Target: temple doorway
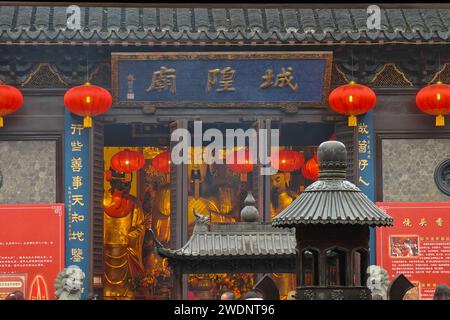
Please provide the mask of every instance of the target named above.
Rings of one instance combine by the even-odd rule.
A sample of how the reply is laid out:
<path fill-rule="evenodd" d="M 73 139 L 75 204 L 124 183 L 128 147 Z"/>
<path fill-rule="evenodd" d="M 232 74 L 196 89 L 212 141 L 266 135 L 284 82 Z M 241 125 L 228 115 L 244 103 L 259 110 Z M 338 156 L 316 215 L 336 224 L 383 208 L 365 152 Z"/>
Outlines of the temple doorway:
<path fill-rule="evenodd" d="M 186 189 L 185 205 L 187 217 L 182 228 L 177 228 L 173 216 L 176 197 L 180 183 L 176 181 L 181 175 L 171 176 L 170 152 L 171 148 L 171 128 L 169 124 L 104 124 L 104 204 L 113 204 L 113 179 L 126 179 L 130 183 L 129 194 L 135 198 L 136 203 L 135 212 L 119 217 L 112 217 L 105 213 L 104 224 L 104 269 L 103 290 L 105 299 L 174 299 L 174 280 L 168 261 L 160 257 L 156 252 L 155 239 L 165 247 L 176 248 L 178 239 L 187 239 L 192 235 L 195 219 L 194 210 L 214 223 L 232 223 L 239 220 L 240 211 L 244 205 L 244 198 L 248 191 L 262 195 L 258 201 L 261 205 L 262 221 L 267 223 L 291 203 L 306 187 L 317 179 L 317 146 L 322 142 L 333 138 L 334 124 L 314 123 L 276 123 L 271 126 L 280 130 L 279 149 L 300 156 L 301 166 L 286 167 L 277 173 L 264 179 L 258 178 L 257 166 L 239 168 L 225 163 L 231 153 L 240 151 L 223 149 L 219 156 L 224 160 L 223 164 L 187 164 L 183 178 Z M 238 299 L 249 291 L 262 274 L 190 274 L 184 280 L 186 299 L 218 299 L 223 291 L 232 290 Z M 110 173 L 112 156 L 124 150 L 136 151 L 144 155 L 144 166 L 139 170 L 123 177 L 116 177 Z M 279 288 L 281 299 L 287 299 L 290 292 L 296 289 L 296 275 L 287 273 L 271 273 L 272 277 Z M 255 127 L 253 123 L 210 123 L 203 126 L 203 132 L 213 127 L 224 133 L 228 129 L 239 129 L 247 130 Z M 132 234 L 133 246 L 130 245 L 130 237 L 126 236 L 114 240 L 111 233 Z M 200 148 L 202 153 L 209 143 L 205 142 Z M 192 146 L 190 154 L 200 151 Z M 187 127 L 193 133 L 192 124 Z"/>

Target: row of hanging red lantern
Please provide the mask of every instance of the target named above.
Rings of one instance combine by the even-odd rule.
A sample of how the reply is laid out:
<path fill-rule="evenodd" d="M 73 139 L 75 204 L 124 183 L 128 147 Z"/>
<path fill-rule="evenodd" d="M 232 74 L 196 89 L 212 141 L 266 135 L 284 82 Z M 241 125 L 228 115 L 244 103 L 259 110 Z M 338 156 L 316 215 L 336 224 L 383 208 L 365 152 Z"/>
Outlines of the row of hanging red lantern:
<path fill-rule="evenodd" d="M 291 150 L 280 150 L 278 153 L 278 157 L 273 157 L 273 166 L 281 172 L 289 173 L 301 169 L 304 177 L 309 180 L 316 181 L 318 177 L 318 169 L 317 152 L 314 153 L 314 156 L 305 163 L 305 159 L 303 153 Z M 250 150 L 246 149 L 239 149 L 241 150 L 234 151 L 228 155 L 227 160 L 228 167 L 231 171 L 239 173 L 243 182 L 247 181 L 247 174 L 253 171 L 253 159 Z"/>
<path fill-rule="evenodd" d="M 84 117 L 83 127 L 92 127 L 92 117 L 102 114 L 108 111 L 112 105 L 112 97 L 108 90 L 98 86 L 89 84 L 88 82 L 83 85 L 72 88 L 67 91 L 64 97 L 64 104 L 69 111 L 77 115 Z M 15 87 L 3 84 L 0 84 L 0 127 L 3 127 L 3 117 L 17 111 L 23 105 L 23 94 Z"/>
<path fill-rule="evenodd" d="M 356 116 L 366 113 L 376 106 L 376 96 L 373 90 L 366 86 L 357 84 L 353 80 L 349 84 L 343 85 L 338 87 L 331 92 L 329 96 L 329 104 L 331 109 L 336 112 L 348 116 L 348 126 L 356 126 L 357 122 Z M 416 96 L 416 105 L 422 112 L 436 116 L 435 126 L 445 126 L 445 115 L 450 113 L 450 86 L 439 81 L 438 83 L 426 86 L 419 91 Z"/>
<path fill-rule="evenodd" d="M 83 85 L 74 87 L 68 90 L 64 97 L 64 104 L 69 111 L 77 115 L 84 117 L 84 127 L 92 127 L 92 117 L 102 114 L 108 111 L 112 105 L 112 97 L 108 90 L 87 82 Z M 365 85 L 357 84 L 352 80 L 349 84 L 343 85 L 336 88 L 329 94 L 329 104 L 331 109 L 336 112 L 348 116 L 348 126 L 357 126 L 357 120 L 356 116 L 366 113 L 375 107 L 376 103 L 376 96 L 373 90 Z M 436 116 L 436 126 L 445 126 L 445 120 L 444 115 L 450 113 L 450 86 L 439 81 L 437 84 L 429 85 L 421 89 L 416 96 L 416 105 L 422 112 Z M 23 96 L 17 88 L 4 84 L 0 84 L 0 127 L 3 127 L 3 117 L 18 110 L 23 105 Z M 236 168 L 239 170 L 243 168 Z"/>

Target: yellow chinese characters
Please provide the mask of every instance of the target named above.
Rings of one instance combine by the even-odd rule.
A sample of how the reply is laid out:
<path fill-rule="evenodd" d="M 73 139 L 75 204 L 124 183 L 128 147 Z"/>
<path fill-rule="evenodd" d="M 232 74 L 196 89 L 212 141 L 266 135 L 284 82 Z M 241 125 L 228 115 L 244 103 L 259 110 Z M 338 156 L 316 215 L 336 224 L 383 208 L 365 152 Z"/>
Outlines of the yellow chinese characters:
<path fill-rule="evenodd" d="M 80 231 L 76 231 L 78 232 L 71 232 L 69 236 L 69 239 L 72 240 L 77 240 L 83 242 L 84 240 L 84 232 Z"/>
<path fill-rule="evenodd" d="M 273 81 L 273 69 L 267 69 L 265 74 L 261 77 L 264 81 L 260 86 L 261 89 L 266 89 L 272 86 L 274 87 L 283 88 L 287 86 L 294 92 L 298 90 L 298 84 L 293 82 L 293 75 L 292 77 L 293 67 L 287 67 L 287 68 L 281 67 L 281 73 L 277 74 L 276 81 Z"/>
<path fill-rule="evenodd" d="M 82 151 L 83 143 L 79 142 L 81 141 L 75 140 L 77 141 L 71 141 L 71 151 L 74 152 L 80 152 Z"/>
<path fill-rule="evenodd" d="M 364 123 L 360 123 L 358 127 L 358 133 L 360 134 L 364 134 L 368 135 L 369 133 L 368 129 L 368 125 Z"/>
<path fill-rule="evenodd" d="M 80 248 L 72 248 L 71 251 L 71 256 L 70 260 L 72 260 L 74 262 L 78 262 L 78 263 L 84 260 L 83 254 L 83 250 Z"/>
<path fill-rule="evenodd" d="M 174 68 L 167 68 L 163 66 L 157 71 L 153 72 L 151 84 L 147 90 L 148 92 L 156 90 L 156 91 L 160 92 L 169 88 L 171 93 L 176 93 L 176 73 L 175 75 L 176 69 Z"/>
<path fill-rule="evenodd" d="M 79 124 L 71 124 L 71 135 L 76 135 L 81 136 L 82 130 L 84 129 L 83 125 Z"/>
<path fill-rule="evenodd" d="M 74 156 L 71 160 L 71 164 L 72 172 L 81 172 L 81 170 L 83 167 L 82 162 L 82 158 L 80 157 L 76 158 Z"/>
<path fill-rule="evenodd" d="M 226 92 L 235 91 L 235 88 L 233 87 L 236 71 L 230 67 L 226 67 L 222 69 L 213 69 L 208 71 L 207 92 L 210 92 L 215 84 L 219 83 L 219 88 L 215 90 L 218 92 Z M 218 77 L 220 79 L 218 82 Z"/>
<path fill-rule="evenodd" d="M 71 216 L 71 222 L 80 222 L 84 221 L 84 215 L 76 213 L 73 213 Z"/>
<path fill-rule="evenodd" d="M 408 227 L 412 227 L 412 224 L 410 219 L 409 218 L 405 218 L 403 221 L 403 226 Z"/>

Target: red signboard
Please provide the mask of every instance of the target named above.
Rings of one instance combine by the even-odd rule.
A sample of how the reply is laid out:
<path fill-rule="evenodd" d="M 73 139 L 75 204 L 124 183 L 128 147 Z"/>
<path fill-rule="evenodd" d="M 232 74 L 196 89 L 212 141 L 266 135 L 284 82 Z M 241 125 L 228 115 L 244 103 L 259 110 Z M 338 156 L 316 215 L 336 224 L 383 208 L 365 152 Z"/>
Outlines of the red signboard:
<path fill-rule="evenodd" d="M 64 268 L 64 204 L 38 204 L 30 205 L 19 204 L 15 205 L 0 205 L 0 284 L 5 283 L 1 293 L 6 294 L 5 290 L 16 291 L 24 291 L 24 295 L 27 300 L 44 300 L 55 299 L 54 290 L 54 282 L 58 272 Z M 24 288 L 13 288 L 9 285 L 17 286 L 23 277 Z"/>
<path fill-rule="evenodd" d="M 450 202 L 425 202 L 421 203 L 401 202 L 380 202 L 376 204 L 394 218 L 394 227 L 378 227 L 376 232 L 377 246 L 377 264 L 387 270 L 391 280 L 398 274 L 402 273 L 413 283 L 419 287 L 420 299 L 432 299 L 437 284 L 445 284 L 450 285 Z"/>

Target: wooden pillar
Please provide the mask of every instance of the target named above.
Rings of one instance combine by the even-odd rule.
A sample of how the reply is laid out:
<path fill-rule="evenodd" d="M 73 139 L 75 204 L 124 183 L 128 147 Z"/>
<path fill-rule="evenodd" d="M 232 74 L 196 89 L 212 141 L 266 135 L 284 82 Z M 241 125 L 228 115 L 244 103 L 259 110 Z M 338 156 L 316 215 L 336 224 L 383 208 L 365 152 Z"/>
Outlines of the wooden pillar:
<path fill-rule="evenodd" d="M 170 240 L 170 245 L 171 249 L 180 249 L 187 241 L 187 232 L 188 218 L 187 207 L 188 187 L 187 164 L 183 164 L 175 165 L 172 161 L 170 169 L 170 213 L 171 217 L 170 226 L 171 233 Z M 186 276 L 182 275 L 180 267 L 178 265 L 174 270 L 174 295 L 175 299 L 181 299 L 187 295 L 186 288 L 183 288 L 187 285 Z M 188 129 L 188 120 L 176 120 L 170 124 L 170 129 L 171 133 L 177 129 Z M 177 142 L 171 141 L 171 151 Z"/>

